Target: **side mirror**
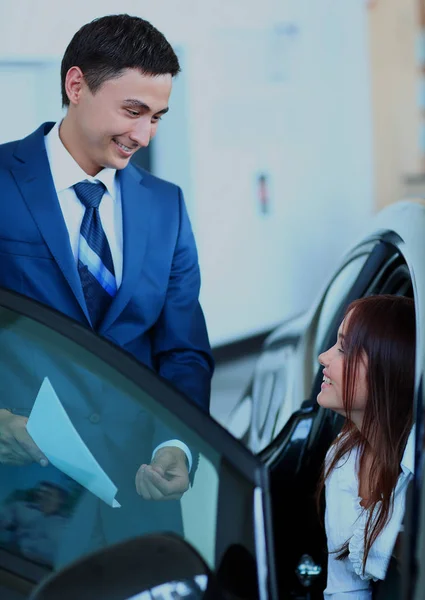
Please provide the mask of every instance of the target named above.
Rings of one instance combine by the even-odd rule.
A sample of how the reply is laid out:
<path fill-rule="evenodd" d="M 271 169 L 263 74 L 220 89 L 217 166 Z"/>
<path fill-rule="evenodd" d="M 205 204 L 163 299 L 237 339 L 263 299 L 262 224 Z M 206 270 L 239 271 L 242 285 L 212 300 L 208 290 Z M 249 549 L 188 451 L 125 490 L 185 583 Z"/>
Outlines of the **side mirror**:
<path fill-rule="evenodd" d="M 128 540 L 91 554 L 54 573 L 37 587 L 31 595 L 30 600 L 105 600 L 219 600 L 224 597 L 219 590 L 214 576 L 198 553 L 184 540 L 173 534 L 154 534 Z"/>

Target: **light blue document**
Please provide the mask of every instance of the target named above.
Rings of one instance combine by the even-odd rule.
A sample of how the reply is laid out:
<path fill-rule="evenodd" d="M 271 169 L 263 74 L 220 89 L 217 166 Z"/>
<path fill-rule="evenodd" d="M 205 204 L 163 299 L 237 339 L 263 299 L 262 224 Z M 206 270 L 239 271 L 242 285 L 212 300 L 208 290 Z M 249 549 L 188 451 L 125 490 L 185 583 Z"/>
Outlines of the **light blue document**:
<path fill-rule="evenodd" d="M 47 376 L 42 383 L 27 423 L 27 430 L 36 444 L 54 466 L 76 481 L 113 508 L 117 508 L 121 506 L 115 498 L 117 492 L 117 488 L 96 460 L 81 438 L 71 421 Z"/>

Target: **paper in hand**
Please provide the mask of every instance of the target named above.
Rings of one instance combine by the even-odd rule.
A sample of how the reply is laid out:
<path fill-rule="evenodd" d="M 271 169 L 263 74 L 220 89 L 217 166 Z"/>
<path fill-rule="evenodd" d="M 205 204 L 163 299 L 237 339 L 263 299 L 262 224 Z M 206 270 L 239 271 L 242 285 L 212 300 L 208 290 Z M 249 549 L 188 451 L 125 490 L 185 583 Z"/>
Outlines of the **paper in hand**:
<path fill-rule="evenodd" d="M 76 481 L 113 508 L 117 508 L 121 506 L 115 498 L 117 488 L 96 460 L 81 438 L 71 421 L 47 376 L 43 381 L 35 401 L 27 423 L 27 430 L 36 444 L 54 466 Z"/>

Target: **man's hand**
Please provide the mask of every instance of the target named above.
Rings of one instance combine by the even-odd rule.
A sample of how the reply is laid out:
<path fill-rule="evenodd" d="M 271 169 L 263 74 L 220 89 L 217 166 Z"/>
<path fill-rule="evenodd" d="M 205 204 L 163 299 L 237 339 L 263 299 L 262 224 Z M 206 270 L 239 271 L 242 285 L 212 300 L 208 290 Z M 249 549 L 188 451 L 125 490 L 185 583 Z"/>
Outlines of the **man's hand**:
<path fill-rule="evenodd" d="M 48 462 L 47 458 L 36 445 L 26 430 L 26 425 L 28 420 L 26 417 L 18 416 L 5 409 L 0 409 L 0 463 L 13 466 L 20 466 L 36 462 L 43 466 L 47 466 Z"/>
<path fill-rule="evenodd" d="M 137 472 L 135 480 L 137 493 L 142 496 L 145 500 L 179 500 L 189 487 L 189 475 L 186 454 L 179 448 L 171 446 L 162 448 L 157 451 L 151 464 L 149 465 L 142 465 Z"/>

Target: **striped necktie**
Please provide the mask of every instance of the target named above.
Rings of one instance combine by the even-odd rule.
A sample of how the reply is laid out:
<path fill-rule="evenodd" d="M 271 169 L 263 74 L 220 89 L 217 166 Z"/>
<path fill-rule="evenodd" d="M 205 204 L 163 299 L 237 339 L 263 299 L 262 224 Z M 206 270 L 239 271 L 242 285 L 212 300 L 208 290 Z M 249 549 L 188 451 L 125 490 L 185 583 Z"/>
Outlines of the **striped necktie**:
<path fill-rule="evenodd" d="M 80 229 L 78 263 L 78 269 L 87 306 L 93 327 L 97 328 L 104 316 L 111 302 L 117 291 L 114 269 L 111 252 L 105 233 L 102 227 L 99 211 L 99 206 L 106 188 L 103 183 L 96 183 L 82 182 L 73 186 L 78 198 L 86 208 Z"/>

